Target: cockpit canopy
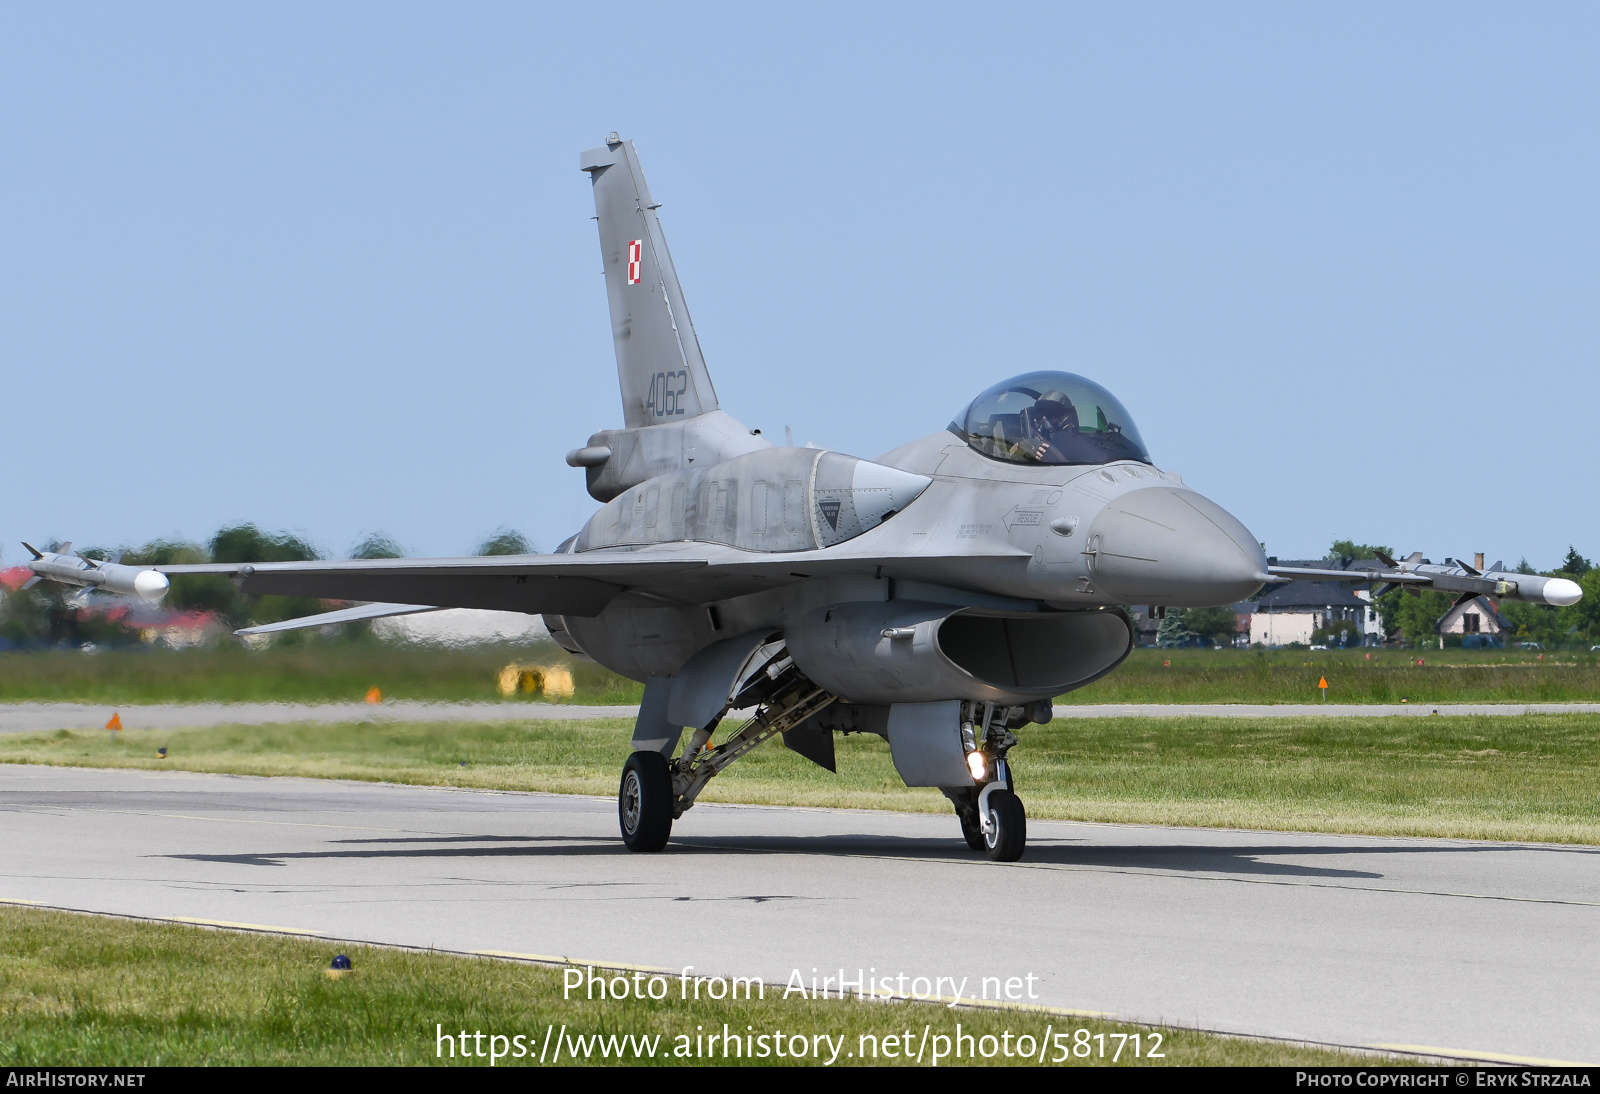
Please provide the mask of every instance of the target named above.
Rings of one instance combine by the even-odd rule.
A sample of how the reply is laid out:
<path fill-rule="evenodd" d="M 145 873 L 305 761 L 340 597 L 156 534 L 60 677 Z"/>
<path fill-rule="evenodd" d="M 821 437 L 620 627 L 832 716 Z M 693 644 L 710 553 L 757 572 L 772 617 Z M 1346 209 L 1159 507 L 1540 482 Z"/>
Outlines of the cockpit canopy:
<path fill-rule="evenodd" d="M 950 427 L 973 448 L 990 457 L 1014 463 L 1067 465 L 1105 463 L 1123 460 L 1151 463 L 1136 427 L 1122 405 L 1101 386 L 1071 373 L 1043 371 L 1016 376 L 984 391 Z"/>

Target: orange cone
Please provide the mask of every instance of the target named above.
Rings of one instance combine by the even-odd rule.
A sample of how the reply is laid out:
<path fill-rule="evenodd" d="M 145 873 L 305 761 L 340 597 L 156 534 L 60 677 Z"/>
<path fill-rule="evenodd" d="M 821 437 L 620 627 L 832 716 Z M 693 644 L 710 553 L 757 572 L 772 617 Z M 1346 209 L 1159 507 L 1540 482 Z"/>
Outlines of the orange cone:
<path fill-rule="evenodd" d="M 118 712 L 114 712 L 111 718 L 106 725 L 106 730 L 117 731 L 124 729 Z"/>
<path fill-rule="evenodd" d="M 382 697 L 378 687 L 374 686 L 367 691 L 365 698 L 365 702 L 369 704 L 380 704 Z"/>

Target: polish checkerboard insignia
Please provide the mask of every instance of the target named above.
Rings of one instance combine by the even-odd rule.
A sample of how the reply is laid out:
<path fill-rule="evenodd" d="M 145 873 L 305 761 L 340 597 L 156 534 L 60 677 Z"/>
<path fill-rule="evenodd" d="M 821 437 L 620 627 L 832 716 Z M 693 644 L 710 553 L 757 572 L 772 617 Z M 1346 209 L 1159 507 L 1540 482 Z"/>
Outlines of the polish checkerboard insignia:
<path fill-rule="evenodd" d="M 641 274 L 642 240 L 633 240 L 628 243 L 628 284 L 632 285 L 640 283 Z"/>

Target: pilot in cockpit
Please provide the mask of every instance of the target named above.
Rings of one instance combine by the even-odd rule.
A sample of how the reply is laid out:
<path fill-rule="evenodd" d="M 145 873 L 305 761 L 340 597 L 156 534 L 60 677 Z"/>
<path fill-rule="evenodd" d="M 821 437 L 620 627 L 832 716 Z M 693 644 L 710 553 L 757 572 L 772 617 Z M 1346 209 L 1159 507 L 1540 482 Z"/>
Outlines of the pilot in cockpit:
<path fill-rule="evenodd" d="M 1060 434 L 1074 435 L 1079 429 L 1078 412 L 1068 396 L 1060 390 L 1050 390 L 1039 396 L 1034 405 L 1021 414 L 1022 434 L 1015 447 L 1017 455 L 1041 462 L 1046 461 L 1052 445 Z"/>

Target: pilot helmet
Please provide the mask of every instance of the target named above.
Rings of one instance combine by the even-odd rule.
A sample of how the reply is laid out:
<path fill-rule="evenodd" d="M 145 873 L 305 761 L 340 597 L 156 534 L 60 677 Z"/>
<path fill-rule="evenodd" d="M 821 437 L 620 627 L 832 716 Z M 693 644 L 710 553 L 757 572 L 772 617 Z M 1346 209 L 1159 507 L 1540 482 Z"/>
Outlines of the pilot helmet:
<path fill-rule="evenodd" d="M 1035 412 L 1039 419 L 1058 429 L 1076 424 L 1076 415 L 1075 408 L 1067 395 L 1059 390 L 1050 390 L 1039 396 L 1035 404 Z"/>

